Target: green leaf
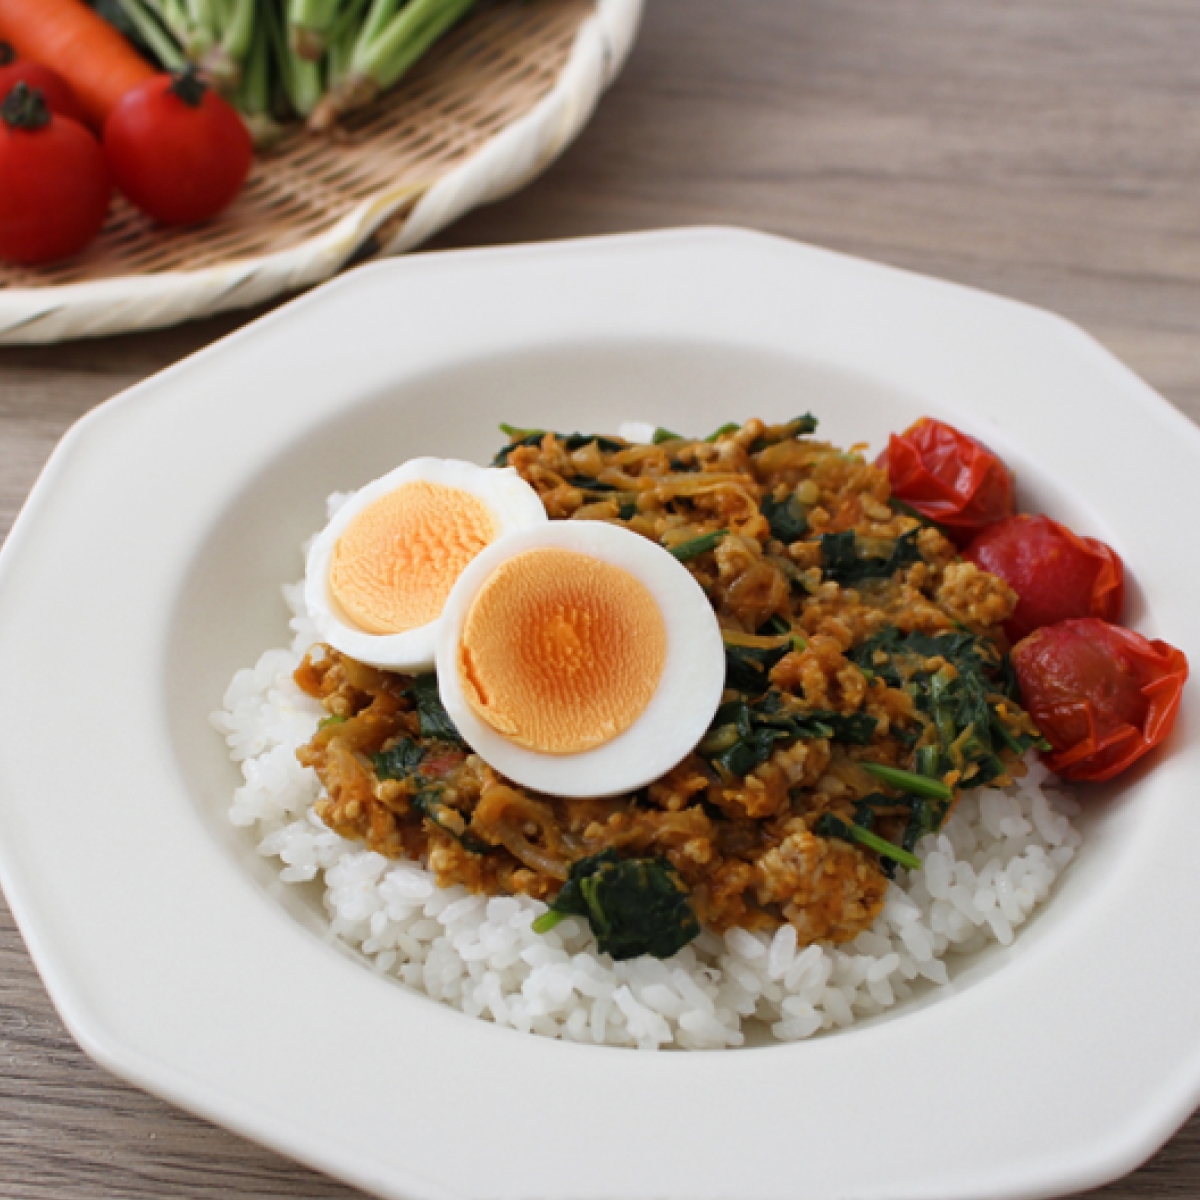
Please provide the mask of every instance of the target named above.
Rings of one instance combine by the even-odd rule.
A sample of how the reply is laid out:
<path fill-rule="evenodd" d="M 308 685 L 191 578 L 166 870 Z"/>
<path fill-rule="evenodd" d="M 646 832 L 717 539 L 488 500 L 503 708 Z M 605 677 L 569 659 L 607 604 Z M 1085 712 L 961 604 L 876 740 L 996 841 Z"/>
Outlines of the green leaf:
<path fill-rule="evenodd" d="M 769 672 L 788 652 L 788 646 L 771 649 L 726 645 L 724 647 L 726 666 L 726 688 L 750 695 L 758 695 L 766 691 L 769 686 Z"/>
<path fill-rule="evenodd" d="M 602 453 L 611 453 L 625 449 L 625 443 L 615 439 L 593 434 L 584 434 L 576 432 L 568 435 L 558 434 L 554 435 L 557 439 L 561 440 L 568 451 L 574 451 L 582 448 L 594 442 Z"/>
<path fill-rule="evenodd" d="M 508 465 L 509 456 L 513 450 L 525 446 L 539 446 L 544 436 L 543 431 L 516 431 L 523 435 L 516 437 L 498 452 L 491 465 L 495 467 L 502 467 Z"/>
<path fill-rule="evenodd" d="M 500 428 L 511 439 L 509 444 L 499 451 L 491 464 L 498 467 L 507 465 L 510 453 L 518 447 L 540 445 L 548 431 L 537 429 L 522 429 L 501 423 Z M 553 437 L 562 442 L 567 451 L 575 451 L 595 441 L 600 450 L 606 453 L 619 451 L 625 448 L 625 442 L 601 436 L 577 433 L 570 434 L 554 433 Z"/>
<path fill-rule="evenodd" d="M 1022 755 L 1036 742 L 1033 734 L 1014 735 L 1000 718 L 996 706 L 1000 698 L 1011 699 L 1011 671 L 1009 661 L 990 640 L 963 629 L 932 635 L 916 632 L 905 635 L 890 627 L 852 651 L 850 656 L 862 669 L 869 665 L 890 686 L 905 689 L 912 697 L 918 710 L 930 719 L 937 733 L 937 744 L 919 747 L 913 759 L 916 773 L 937 778 L 953 767 L 964 771 L 964 787 L 984 786 L 1007 771 L 1000 754 L 1005 749 Z M 945 659 L 955 670 L 926 666 L 928 660 Z M 876 661 L 880 653 L 887 658 L 883 664 Z"/>
<path fill-rule="evenodd" d="M 426 753 L 425 749 L 409 738 L 401 738 L 395 745 L 373 756 L 372 761 L 377 778 L 381 780 L 403 780 L 415 774 Z"/>
<path fill-rule="evenodd" d="M 759 699 L 751 701 L 745 696 L 721 705 L 706 736 L 697 747 L 698 752 L 732 775 L 743 777 L 768 760 L 779 742 L 823 738 L 854 744 L 869 744 L 877 728 L 877 719 L 865 713 L 843 714 L 820 710 L 804 712 L 791 710 L 785 705 L 782 693 L 773 688 Z"/>
<path fill-rule="evenodd" d="M 572 476 L 565 479 L 569 485 L 583 491 L 598 493 L 611 493 L 621 490 L 614 485 L 602 482 L 594 478 L 583 476 Z"/>
<path fill-rule="evenodd" d="M 807 531 L 808 525 L 806 508 L 794 494 L 781 501 L 776 501 L 769 495 L 764 497 L 760 505 L 763 515 L 767 518 L 772 536 L 786 544 L 790 544 L 801 539 Z"/>
<path fill-rule="evenodd" d="M 427 674 L 416 677 L 408 693 L 413 699 L 419 715 L 421 736 L 452 742 L 461 746 L 466 744 L 442 704 L 438 690 L 436 674 Z"/>
<path fill-rule="evenodd" d="M 655 429 L 652 438 L 652 444 L 659 445 L 671 441 L 684 440 L 682 436 L 664 428 L 660 427 Z"/>
<path fill-rule="evenodd" d="M 749 448 L 751 453 L 758 453 L 769 445 L 778 444 L 784 441 L 813 433 L 817 429 L 818 422 L 816 418 L 810 414 L 805 414 L 782 425 L 777 431 L 766 437 L 760 437 Z"/>
<path fill-rule="evenodd" d="M 811 714 L 812 719 L 829 729 L 830 733 L 820 736 L 828 736 L 833 740 L 849 744 L 866 745 L 872 741 L 878 726 L 876 718 L 867 713 L 842 714 L 826 711 L 814 710 Z"/>
<path fill-rule="evenodd" d="M 699 934 L 700 929 L 683 883 L 669 863 L 660 858 L 624 859 L 611 849 L 573 863 L 568 878 L 548 912 L 534 921 L 535 932 L 543 933 L 569 915 L 587 918 L 601 951 L 620 961 L 647 954 L 661 959 L 670 957 Z"/>
<path fill-rule="evenodd" d="M 919 561 L 921 557 L 916 542 L 919 532 L 913 529 L 894 541 L 890 554 L 883 556 L 862 554 L 856 533 L 852 530 L 839 533 L 825 534 L 820 537 L 823 576 L 846 587 L 868 580 L 891 578 L 896 571 Z"/>

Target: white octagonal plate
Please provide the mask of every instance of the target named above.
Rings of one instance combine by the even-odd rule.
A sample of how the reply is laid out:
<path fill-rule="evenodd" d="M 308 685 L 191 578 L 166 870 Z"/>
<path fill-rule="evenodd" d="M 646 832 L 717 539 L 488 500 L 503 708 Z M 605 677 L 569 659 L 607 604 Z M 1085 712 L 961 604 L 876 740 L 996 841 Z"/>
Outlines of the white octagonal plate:
<path fill-rule="evenodd" d="M 55 453 L 0 557 L 0 880 L 57 1007 L 83 1048 L 116 1073 L 193 1111 L 384 1197 L 498 1200 L 992 1200 L 1046 1196 L 1096 1185 L 1135 1167 L 1178 1128 L 1200 1096 L 1200 804 L 1200 710 L 1191 686 L 1171 742 L 1117 785 L 1089 792 L 1085 845 L 1045 909 L 1012 946 L 967 965 L 946 989 L 855 1030 L 800 1043 L 720 1052 L 650 1054 L 542 1040 L 467 1018 L 378 976 L 328 942 L 314 896 L 282 887 L 224 815 L 237 776 L 207 721 L 234 670 L 286 636 L 278 586 L 299 574 L 298 541 L 322 522 L 322 499 L 422 453 L 486 460 L 498 444 L 497 423 L 603 431 L 630 417 L 696 432 L 756 414 L 780 420 L 811 408 L 832 441 L 873 445 L 921 414 L 941 415 L 990 442 L 1018 471 L 1023 500 L 1117 546 L 1136 580 L 1126 619 L 1200 660 L 1199 575 L 1187 527 L 1198 500 L 1200 433 L 1081 331 L 1054 316 L 980 293 L 756 234 L 700 230 L 420 257 L 356 270 L 115 399 L 78 424 Z"/>

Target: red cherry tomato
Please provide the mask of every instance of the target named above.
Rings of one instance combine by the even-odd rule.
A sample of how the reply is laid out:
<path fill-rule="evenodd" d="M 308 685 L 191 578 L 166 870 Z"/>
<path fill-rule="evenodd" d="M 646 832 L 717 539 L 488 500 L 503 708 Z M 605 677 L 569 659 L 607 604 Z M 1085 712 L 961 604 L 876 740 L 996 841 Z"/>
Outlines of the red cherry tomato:
<path fill-rule="evenodd" d="M 79 122 L 51 113 L 40 93 L 19 82 L 0 107 L 0 257 L 22 264 L 37 264 L 64 258 L 81 251 L 99 232 L 108 210 L 112 188 L 104 155 L 94 137 Z"/>
<path fill-rule="evenodd" d="M 51 68 L 30 61 L 15 61 L 14 50 L 6 43 L 0 42 L 0 104 L 19 82 L 24 82 L 29 88 L 40 90 L 51 112 L 87 124 L 84 112 L 70 84 Z"/>
<path fill-rule="evenodd" d="M 1016 592 L 1020 601 L 1004 629 L 1013 642 L 1039 628 L 1073 618 L 1092 616 L 1108 621 L 1118 620 L 1124 599 L 1124 570 L 1122 560 L 1108 545 L 1096 539 L 1079 536 L 1046 516 L 1024 514 L 1004 519 L 982 530 L 962 553 L 964 557 L 982 569 L 1005 580 Z"/>
<path fill-rule="evenodd" d="M 138 208 L 163 224 L 184 225 L 206 221 L 221 212 L 239 193 L 250 170 L 253 154 L 251 139 L 238 113 L 214 92 L 191 68 L 177 76 L 159 75 L 132 89 L 118 104 L 106 122 L 104 138 L 107 156 L 117 186 Z"/>
<path fill-rule="evenodd" d="M 900 435 L 893 435 L 876 464 L 887 469 L 893 496 L 930 520 L 946 527 L 957 543 L 962 544 L 982 528 L 1014 513 L 1012 478 L 1004 463 L 983 445 L 950 426 L 931 418 L 922 418 Z"/>
<path fill-rule="evenodd" d="M 1046 759 L 1051 769 L 1069 780 L 1099 781 L 1113 777 L 1166 738 L 1174 723 L 1189 668 L 1184 653 L 1162 641 L 1150 640 L 1135 632 L 1091 617 L 1066 621 L 1037 630 L 1014 647 L 1011 658 L 1026 709 L 1054 750 Z"/>

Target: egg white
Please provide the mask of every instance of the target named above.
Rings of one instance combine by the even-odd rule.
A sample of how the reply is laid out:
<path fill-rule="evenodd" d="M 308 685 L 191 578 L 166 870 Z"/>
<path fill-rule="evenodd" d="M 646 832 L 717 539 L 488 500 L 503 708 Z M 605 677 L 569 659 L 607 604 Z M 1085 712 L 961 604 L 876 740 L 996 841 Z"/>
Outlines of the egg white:
<path fill-rule="evenodd" d="M 356 516 L 371 504 L 405 484 L 421 481 L 465 491 L 480 500 L 496 520 L 497 540 L 514 531 L 539 526 L 549 521 L 537 492 L 511 468 L 485 468 L 460 460 L 417 457 L 370 483 L 344 501 L 311 546 L 306 563 L 305 600 L 320 639 L 360 662 L 381 668 L 426 671 L 434 666 L 439 618 L 410 630 L 392 634 L 375 634 L 362 630 L 342 609 L 328 586 L 331 563 L 339 538 Z"/>
<path fill-rule="evenodd" d="M 509 534 L 491 543 L 463 570 L 445 605 L 438 634 L 436 662 L 441 701 L 464 739 L 489 765 L 512 780 L 533 790 L 568 797 L 597 797 L 632 791 L 659 778 L 685 757 L 705 735 L 719 705 L 725 678 L 724 647 L 715 613 L 705 593 L 687 569 L 662 547 L 622 527 L 594 521 L 556 521 Z M 458 654 L 464 622 L 480 589 L 497 566 L 520 553 L 546 547 L 571 550 L 627 570 L 648 589 L 662 616 L 666 630 L 666 657 L 659 685 L 647 706 L 628 729 L 603 745 L 574 754 L 544 754 L 515 744 L 479 718 L 466 700 L 459 673 Z"/>

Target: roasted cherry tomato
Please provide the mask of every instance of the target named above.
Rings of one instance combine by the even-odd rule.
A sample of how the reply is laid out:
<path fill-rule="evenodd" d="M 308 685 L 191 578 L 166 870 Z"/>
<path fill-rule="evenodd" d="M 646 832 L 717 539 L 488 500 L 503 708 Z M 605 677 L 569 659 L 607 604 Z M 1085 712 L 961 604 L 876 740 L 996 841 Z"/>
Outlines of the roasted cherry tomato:
<path fill-rule="evenodd" d="M 1012 478 L 1005 464 L 985 446 L 950 426 L 931 418 L 922 418 L 902 434 L 892 436 L 877 465 L 887 468 L 893 496 L 925 517 L 945 527 L 959 544 L 964 544 L 979 530 L 1014 513 Z"/>
<path fill-rule="evenodd" d="M 1053 749 L 1046 761 L 1052 770 L 1068 779 L 1098 781 L 1113 777 L 1166 738 L 1174 723 L 1189 668 L 1184 653 L 1165 643 L 1093 617 L 1065 621 L 1039 629 L 1014 646 L 1011 657 L 1024 705 Z"/>
<path fill-rule="evenodd" d="M 980 532 L 962 553 L 964 557 L 986 571 L 1005 580 L 1019 596 L 1018 605 L 1004 628 L 1010 639 L 1016 641 L 1039 628 L 1073 618 L 1092 616 L 1108 621 L 1118 621 L 1124 598 L 1124 570 L 1122 560 L 1108 545 L 1096 539 L 1080 536 L 1044 515 L 1021 515 L 1001 520 Z"/>
<path fill-rule="evenodd" d="M 176 76 L 159 75 L 132 89 L 116 106 L 105 125 L 105 148 L 117 187 L 140 209 L 163 224 L 184 225 L 206 221 L 221 212 L 239 194 L 251 167 L 253 152 L 251 138 L 237 112 L 218 96 L 191 67 Z"/>
<path fill-rule="evenodd" d="M 82 250 L 99 232 L 109 207 L 111 187 L 104 154 L 94 137 L 79 122 L 51 113 L 40 93 L 19 82 L 0 106 L 0 257 L 22 264 L 43 263 L 70 256 Z"/>
<path fill-rule="evenodd" d="M 86 120 L 82 107 L 69 83 L 51 68 L 32 62 L 15 60 L 15 53 L 8 43 L 0 42 L 0 104 L 19 82 L 23 82 L 30 88 L 41 92 L 47 105 L 53 113 L 71 118 L 85 125 Z"/>

